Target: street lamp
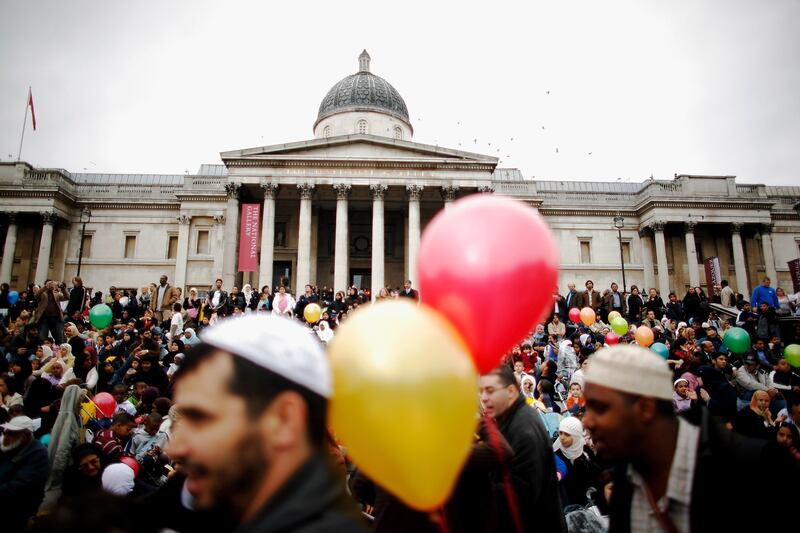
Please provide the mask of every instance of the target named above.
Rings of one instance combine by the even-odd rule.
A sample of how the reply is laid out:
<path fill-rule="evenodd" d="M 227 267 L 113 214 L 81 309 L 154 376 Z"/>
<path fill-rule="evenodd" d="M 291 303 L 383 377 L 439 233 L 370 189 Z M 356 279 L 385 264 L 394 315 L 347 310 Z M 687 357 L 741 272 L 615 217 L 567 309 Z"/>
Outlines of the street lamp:
<path fill-rule="evenodd" d="M 623 294 L 627 293 L 627 290 L 625 274 L 625 268 L 623 250 L 621 232 L 621 230 L 624 226 L 624 218 L 619 214 L 613 218 L 614 226 L 618 231 L 618 239 L 619 245 L 621 266 L 622 272 L 623 290 Z"/>
<path fill-rule="evenodd" d="M 80 214 L 80 222 L 82 223 L 81 236 L 81 240 L 79 250 L 79 254 L 77 272 L 76 276 L 80 276 L 82 260 L 85 235 L 86 224 L 90 221 L 91 217 L 91 212 L 88 207 L 84 207 Z"/>

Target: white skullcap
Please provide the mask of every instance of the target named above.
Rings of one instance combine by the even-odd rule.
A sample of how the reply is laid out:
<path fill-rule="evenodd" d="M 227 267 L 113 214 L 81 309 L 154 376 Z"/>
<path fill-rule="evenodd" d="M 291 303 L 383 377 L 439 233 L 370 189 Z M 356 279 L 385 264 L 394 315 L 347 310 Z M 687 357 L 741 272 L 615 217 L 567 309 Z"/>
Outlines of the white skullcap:
<path fill-rule="evenodd" d="M 304 387 L 326 398 L 330 398 L 332 391 L 332 381 L 329 363 L 315 336 L 309 335 L 309 330 L 292 319 L 258 313 L 223 319 L 202 331 L 201 340 L 220 349 L 241 357 Z"/>
<path fill-rule="evenodd" d="M 124 496 L 130 493 L 134 487 L 134 480 L 135 474 L 132 468 L 123 463 L 115 463 L 108 466 L 103 472 L 101 479 L 103 489 L 107 492 L 120 496 Z"/>
<path fill-rule="evenodd" d="M 636 345 L 621 344 L 602 349 L 591 357 L 589 366 L 585 371 L 585 382 L 599 385 L 625 393 L 665 400 L 672 400 L 673 396 L 672 379 L 672 372 L 666 362 L 659 356 L 650 350 Z"/>

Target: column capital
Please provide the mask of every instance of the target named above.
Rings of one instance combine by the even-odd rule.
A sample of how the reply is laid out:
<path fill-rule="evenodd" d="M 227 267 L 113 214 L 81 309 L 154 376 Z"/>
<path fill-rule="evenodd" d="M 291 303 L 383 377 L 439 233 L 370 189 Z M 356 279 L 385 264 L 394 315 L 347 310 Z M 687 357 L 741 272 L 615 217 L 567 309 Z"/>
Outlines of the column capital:
<path fill-rule="evenodd" d="M 54 212 L 46 211 L 40 213 L 44 225 L 54 225 L 58 218 L 57 214 Z"/>
<path fill-rule="evenodd" d="M 445 202 L 450 202 L 454 200 L 459 190 L 459 186 L 455 185 L 450 185 L 446 186 L 442 186 L 440 191 L 443 198 Z"/>
<path fill-rule="evenodd" d="M 212 217 L 215 225 L 224 225 L 226 220 L 226 216 L 223 214 L 217 214 Z"/>
<path fill-rule="evenodd" d="M 666 226 L 666 222 L 662 221 L 652 221 L 649 226 L 653 231 L 657 233 L 659 232 L 663 232 Z"/>
<path fill-rule="evenodd" d="M 19 213 L 11 211 L 12 212 L 7 212 L 5 213 L 7 218 L 7 224 L 11 225 L 12 224 L 16 224 L 17 218 Z"/>
<path fill-rule="evenodd" d="M 336 195 L 337 200 L 348 200 L 352 188 L 351 184 L 347 183 L 337 183 L 332 185 Z"/>
<path fill-rule="evenodd" d="M 383 200 L 386 192 L 388 188 L 385 184 L 377 183 L 379 184 L 373 184 L 369 186 L 370 192 L 373 200 Z"/>
<path fill-rule="evenodd" d="M 411 184 L 406 186 L 406 191 L 409 201 L 419 201 L 421 197 L 424 187 L 420 185 L 415 184 Z"/>
<path fill-rule="evenodd" d="M 641 226 L 638 230 L 638 234 L 640 238 L 647 237 L 651 236 L 652 232 L 651 228 L 647 226 Z"/>
<path fill-rule="evenodd" d="M 224 186 L 226 192 L 226 196 L 230 199 L 238 199 L 239 191 L 242 184 L 230 182 L 232 183 L 226 183 Z"/>
<path fill-rule="evenodd" d="M 261 187 L 263 191 L 265 200 L 268 199 L 275 199 L 277 195 L 279 189 L 279 185 L 274 183 L 262 183 Z"/>
<path fill-rule="evenodd" d="M 731 223 L 731 231 L 736 234 L 740 234 L 742 229 L 744 225 L 745 224 L 737 222 L 735 223 Z"/>
<path fill-rule="evenodd" d="M 477 188 L 478 193 L 487 193 L 489 194 L 494 193 L 494 186 L 490 185 L 482 185 Z"/>
<path fill-rule="evenodd" d="M 315 188 L 314 184 L 305 183 L 301 184 L 297 184 L 297 188 L 299 192 L 301 200 L 308 200 L 312 199 Z"/>
<path fill-rule="evenodd" d="M 760 224 L 760 230 L 762 234 L 770 234 L 772 233 L 774 228 L 774 224 L 770 222 L 771 223 L 766 223 Z"/>
<path fill-rule="evenodd" d="M 183 214 L 184 215 L 181 215 L 176 218 L 178 222 L 179 225 L 189 225 L 191 222 L 191 216 Z"/>
<path fill-rule="evenodd" d="M 687 233 L 694 233 L 696 227 L 698 223 L 695 221 L 688 221 L 684 222 L 684 228 Z"/>

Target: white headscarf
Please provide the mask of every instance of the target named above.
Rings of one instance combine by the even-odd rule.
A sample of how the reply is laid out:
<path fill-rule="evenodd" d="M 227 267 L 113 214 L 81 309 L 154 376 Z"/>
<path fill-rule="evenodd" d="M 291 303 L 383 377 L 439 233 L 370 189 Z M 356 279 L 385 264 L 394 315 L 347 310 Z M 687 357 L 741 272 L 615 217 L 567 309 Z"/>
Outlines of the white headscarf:
<path fill-rule="evenodd" d="M 535 378 L 528 374 L 523 374 L 520 380 L 520 389 L 523 395 L 527 398 L 534 399 L 534 394 L 536 390 L 536 383 Z M 526 392 L 524 387 L 525 381 L 531 381 L 532 385 L 530 392 Z"/>
<path fill-rule="evenodd" d="M 116 463 L 108 466 L 104 471 L 102 475 L 102 486 L 105 491 L 118 496 L 126 496 L 134 489 L 134 472 L 131 467 L 123 463 Z"/>
<path fill-rule="evenodd" d="M 320 322 L 318 331 L 316 332 L 318 337 L 321 341 L 327 343 L 334 338 L 334 334 L 327 322 L 323 320 Z"/>
<path fill-rule="evenodd" d="M 569 448 L 564 448 L 561 443 L 560 439 L 556 439 L 553 445 L 554 452 L 560 449 L 566 458 L 573 461 L 581 456 L 584 452 L 585 440 L 582 423 L 578 418 L 570 416 L 562 419 L 559 425 L 559 432 L 563 432 L 569 434 L 573 440 L 572 444 Z"/>
<path fill-rule="evenodd" d="M 253 293 L 252 286 L 249 284 L 245 284 L 242 290 L 245 300 L 245 306 L 249 306 L 251 298 Z"/>

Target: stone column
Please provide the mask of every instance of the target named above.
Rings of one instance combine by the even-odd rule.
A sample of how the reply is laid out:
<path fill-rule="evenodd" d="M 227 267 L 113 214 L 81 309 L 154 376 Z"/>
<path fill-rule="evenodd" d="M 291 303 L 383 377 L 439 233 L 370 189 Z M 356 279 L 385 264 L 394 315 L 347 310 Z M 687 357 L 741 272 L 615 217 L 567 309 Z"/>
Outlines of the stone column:
<path fill-rule="evenodd" d="M 189 244 L 189 235 L 191 223 L 191 217 L 187 215 L 179 215 L 177 219 L 179 227 L 176 258 L 174 279 L 173 283 L 175 287 L 181 288 L 183 294 L 188 295 L 185 285 L 188 260 Z"/>
<path fill-rule="evenodd" d="M 700 277 L 694 232 L 697 224 L 696 222 L 689 221 L 684 224 L 688 274 L 690 287 L 698 287 L 700 284 Z M 714 288 L 708 288 L 708 293 L 711 294 Z"/>
<path fill-rule="evenodd" d="M 640 238 L 642 258 L 643 267 L 644 290 L 645 294 L 651 288 L 655 287 L 655 279 L 653 264 L 652 247 L 650 238 L 651 232 L 648 228 L 644 227 L 644 228 L 639 229 L 638 233 Z M 666 299 L 666 295 L 662 295 L 662 298 Z"/>
<path fill-rule="evenodd" d="M 8 224 L 7 233 L 5 241 L 2 262 L 0 266 L 0 282 L 11 283 L 11 279 L 14 261 L 17 238 L 17 225 L 16 221 L 17 213 L 10 211 L 7 215 Z"/>
<path fill-rule="evenodd" d="M 385 258 L 384 243 L 384 196 L 388 186 L 381 184 L 375 184 L 370 186 L 370 190 L 373 200 L 372 229 L 372 249 L 371 272 L 371 287 L 373 302 L 378 296 L 379 292 L 385 285 L 384 262 Z"/>
<path fill-rule="evenodd" d="M 52 246 L 54 224 L 57 218 L 56 214 L 52 212 L 44 212 L 41 214 L 43 223 L 34 282 L 40 285 L 43 285 L 48 276 L 50 255 Z"/>
<path fill-rule="evenodd" d="M 339 183 L 333 185 L 337 197 L 336 210 L 335 235 L 334 281 L 334 291 L 346 291 L 349 284 L 349 216 L 348 212 L 349 206 L 348 200 L 351 190 L 351 184 Z"/>
<path fill-rule="evenodd" d="M 222 277 L 224 290 L 230 291 L 234 285 L 237 272 L 238 251 L 237 246 L 238 241 L 239 209 L 239 192 L 241 185 L 237 183 L 226 183 L 225 188 L 227 197 L 226 218 L 226 222 L 224 234 L 223 255 L 223 262 Z"/>
<path fill-rule="evenodd" d="M 771 235 L 773 228 L 773 224 L 763 224 L 761 228 L 762 246 L 765 268 L 766 275 L 771 279 L 774 286 L 778 286 L 777 274 L 774 257 Z"/>
<path fill-rule="evenodd" d="M 665 222 L 654 222 L 651 226 L 653 230 L 656 248 L 656 257 L 658 268 L 658 288 L 663 297 L 669 294 L 670 290 L 669 283 L 669 279 L 668 264 L 666 252 L 666 247 L 664 234 Z"/>
<path fill-rule="evenodd" d="M 214 279 L 209 280 L 209 286 L 214 284 L 216 279 L 222 277 L 223 265 L 224 237 L 226 218 L 224 214 L 218 214 L 213 216 L 215 228 L 214 229 L 214 237 L 216 244 L 213 248 L 213 273 Z"/>
<path fill-rule="evenodd" d="M 305 285 L 310 283 L 311 261 L 311 246 L 312 198 L 315 186 L 312 184 L 297 184 L 300 195 L 299 226 L 298 237 L 297 268 L 295 290 L 295 297 L 303 294 Z"/>
<path fill-rule="evenodd" d="M 732 241 L 733 255 L 736 279 L 736 290 L 742 294 L 748 300 L 750 295 L 749 290 L 744 252 L 741 236 L 742 223 L 734 223 L 731 225 L 732 231 Z"/>
<path fill-rule="evenodd" d="M 424 187 L 417 185 L 408 185 L 406 189 L 409 201 L 408 208 L 408 268 L 406 276 L 413 283 L 417 283 L 418 279 L 416 275 L 417 260 L 420 244 L 421 234 L 420 211 L 420 198 Z"/>
<path fill-rule="evenodd" d="M 458 185 L 451 185 L 447 186 L 441 186 L 441 194 L 443 198 L 444 202 L 444 207 L 447 208 L 455 199 L 459 189 Z"/>
<path fill-rule="evenodd" d="M 272 288 L 274 257 L 274 244 L 275 222 L 276 198 L 279 188 L 278 184 L 270 183 L 266 183 L 261 185 L 264 195 L 262 224 L 261 235 L 261 245 L 258 288 L 268 285 Z"/>

